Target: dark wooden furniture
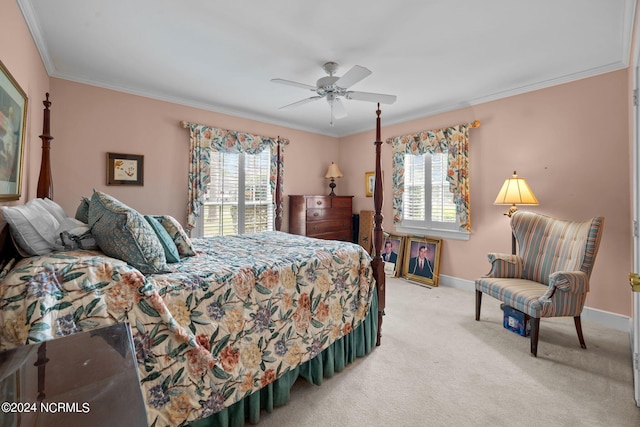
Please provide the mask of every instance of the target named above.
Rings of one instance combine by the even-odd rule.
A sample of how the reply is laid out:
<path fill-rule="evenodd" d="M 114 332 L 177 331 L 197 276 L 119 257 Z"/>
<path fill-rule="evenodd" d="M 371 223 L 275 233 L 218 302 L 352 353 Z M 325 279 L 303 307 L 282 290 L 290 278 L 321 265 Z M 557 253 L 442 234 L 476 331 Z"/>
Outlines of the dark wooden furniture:
<path fill-rule="evenodd" d="M 303 235 L 316 238 L 332 240 L 351 241 L 353 236 L 352 225 L 352 196 L 289 195 L 289 233 Z"/>
<path fill-rule="evenodd" d="M 45 108 L 43 114 L 43 134 L 39 136 L 42 140 L 42 154 L 41 165 L 37 189 L 37 198 L 48 198 L 53 200 L 53 188 L 50 161 L 50 142 L 54 139 L 50 134 L 50 112 L 49 108 L 52 104 L 49 100 L 49 93 L 46 93 L 46 98 L 43 102 Z"/>

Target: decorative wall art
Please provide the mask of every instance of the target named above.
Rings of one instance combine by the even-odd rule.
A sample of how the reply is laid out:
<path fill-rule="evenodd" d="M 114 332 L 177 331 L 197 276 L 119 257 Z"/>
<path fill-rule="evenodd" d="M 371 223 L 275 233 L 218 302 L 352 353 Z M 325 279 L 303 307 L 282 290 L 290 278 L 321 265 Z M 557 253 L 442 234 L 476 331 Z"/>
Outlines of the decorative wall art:
<path fill-rule="evenodd" d="M 441 239 L 437 239 L 426 237 L 409 236 L 406 241 L 404 258 L 402 267 L 403 277 L 419 283 L 431 286 L 438 286 L 441 249 Z"/>
<path fill-rule="evenodd" d="M 365 193 L 366 197 L 372 197 L 374 192 L 375 184 L 375 172 L 371 171 L 373 172 L 365 172 Z M 382 173 L 382 177 L 384 180 L 384 173 Z"/>
<path fill-rule="evenodd" d="M 21 187 L 23 171 L 23 158 L 27 105 L 27 96 L 0 60 L 0 201 L 6 201 L 19 200 L 21 193 Z"/>
<path fill-rule="evenodd" d="M 116 153 L 107 153 L 107 185 L 143 185 L 144 167 L 143 163 L 144 159 L 143 155 L 126 154 Z"/>

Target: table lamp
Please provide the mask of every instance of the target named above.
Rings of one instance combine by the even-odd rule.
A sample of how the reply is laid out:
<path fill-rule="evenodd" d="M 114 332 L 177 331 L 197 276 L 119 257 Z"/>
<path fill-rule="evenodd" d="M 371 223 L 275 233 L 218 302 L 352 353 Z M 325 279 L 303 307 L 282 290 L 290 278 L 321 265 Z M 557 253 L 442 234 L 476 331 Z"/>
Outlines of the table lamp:
<path fill-rule="evenodd" d="M 329 166 L 328 170 L 325 176 L 326 179 L 331 179 L 330 185 L 329 185 L 331 189 L 331 194 L 330 192 L 329 196 L 334 196 L 336 195 L 334 191 L 334 190 L 336 186 L 335 182 L 335 178 L 341 178 L 344 176 L 343 175 L 338 166 L 338 165 L 333 162 L 329 165 Z"/>
<path fill-rule="evenodd" d="M 501 189 L 494 202 L 494 205 L 511 205 L 508 211 L 503 214 L 509 217 L 509 218 L 518 210 L 516 205 L 538 205 L 539 203 L 536 197 L 527 183 L 524 178 L 518 177 L 515 170 L 511 178 L 506 179 Z M 512 254 L 516 254 L 516 242 L 515 237 L 512 233 Z"/>

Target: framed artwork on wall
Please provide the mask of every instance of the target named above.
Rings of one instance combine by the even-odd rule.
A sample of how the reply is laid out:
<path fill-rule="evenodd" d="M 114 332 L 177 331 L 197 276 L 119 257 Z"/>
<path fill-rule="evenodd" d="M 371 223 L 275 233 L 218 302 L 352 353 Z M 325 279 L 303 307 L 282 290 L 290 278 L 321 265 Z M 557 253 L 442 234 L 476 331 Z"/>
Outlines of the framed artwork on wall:
<path fill-rule="evenodd" d="M 371 171 L 372 172 L 365 172 L 365 193 L 366 197 L 373 197 L 374 190 L 375 186 L 375 172 Z M 382 177 L 384 178 L 384 173 L 382 173 Z"/>
<path fill-rule="evenodd" d="M 419 283 L 431 286 L 438 286 L 439 278 L 439 272 L 442 240 L 427 237 L 409 236 L 406 240 L 404 257 L 402 269 L 403 277 Z"/>
<path fill-rule="evenodd" d="M 384 237 L 381 256 L 384 262 L 384 266 L 385 274 L 391 277 L 398 277 L 400 274 L 402 264 L 405 242 L 404 244 L 405 236 L 388 235 Z"/>
<path fill-rule="evenodd" d="M 27 105 L 28 100 L 26 95 L 0 60 L 0 201 L 6 201 L 19 200 L 21 193 L 21 187 L 23 171 L 23 158 Z"/>
<path fill-rule="evenodd" d="M 114 153 L 107 153 L 107 185 L 143 185 L 144 169 L 144 156 L 141 155 Z"/>

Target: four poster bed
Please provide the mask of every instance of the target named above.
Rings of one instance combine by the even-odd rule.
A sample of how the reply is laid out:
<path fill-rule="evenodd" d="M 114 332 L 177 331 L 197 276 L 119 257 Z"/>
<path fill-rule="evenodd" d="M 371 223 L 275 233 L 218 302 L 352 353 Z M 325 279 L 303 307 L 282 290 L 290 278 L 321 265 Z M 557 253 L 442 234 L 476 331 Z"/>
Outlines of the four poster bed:
<path fill-rule="evenodd" d="M 319 240 L 281 232 L 281 184 L 276 184 L 276 231 L 217 238 L 189 238 L 177 221 L 167 215 L 152 216 L 174 243 L 180 261 L 165 264 L 151 252 L 155 244 L 146 232 L 149 224 L 160 240 L 165 233 L 157 230 L 149 219 L 106 194 L 97 191 L 79 207 L 75 218 L 88 220 L 84 228 L 70 218 L 52 201 L 53 191 L 49 161 L 49 101 L 47 93 L 43 136 L 43 160 L 36 198 L 21 207 L 2 208 L 6 220 L 1 231 L 2 257 L 0 295 L 0 351 L 38 342 L 44 353 L 48 340 L 125 321 L 131 325 L 140 381 L 149 425 L 227 426 L 258 422 L 261 409 L 268 410 L 287 402 L 292 383 L 300 376 L 316 384 L 380 344 L 380 330 L 385 302 L 385 278 L 381 254 L 382 236 L 382 189 L 380 161 L 380 113 L 377 109 L 374 259 L 359 245 L 345 242 Z M 15 212 L 29 205 L 57 218 L 59 224 L 77 225 L 82 231 L 66 229 L 54 249 L 38 255 L 13 228 Z M 113 242 L 104 239 L 119 229 L 138 230 Z"/>

